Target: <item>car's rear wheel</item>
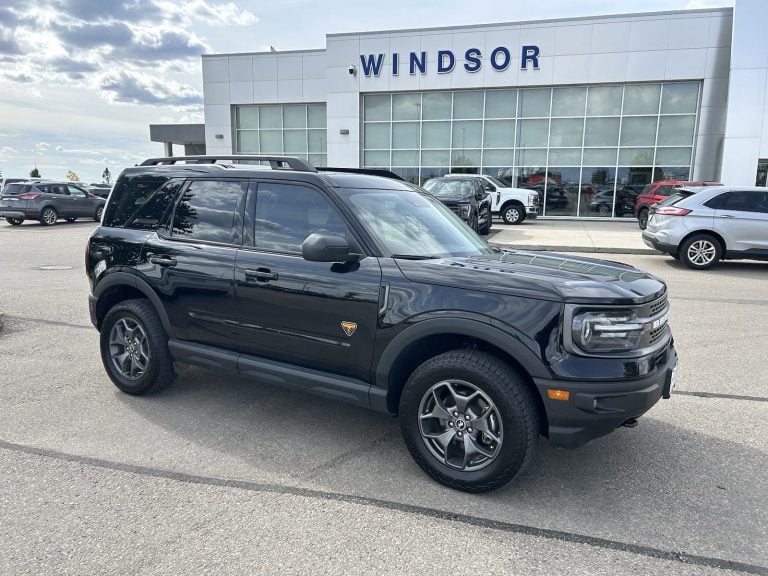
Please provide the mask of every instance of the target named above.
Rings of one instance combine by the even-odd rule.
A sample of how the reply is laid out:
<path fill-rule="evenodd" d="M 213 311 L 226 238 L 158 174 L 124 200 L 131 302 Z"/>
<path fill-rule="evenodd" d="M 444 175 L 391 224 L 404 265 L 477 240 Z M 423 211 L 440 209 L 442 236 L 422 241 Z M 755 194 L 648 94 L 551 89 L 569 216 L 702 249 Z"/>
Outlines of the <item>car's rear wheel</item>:
<path fill-rule="evenodd" d="M 51 207 L 45 207 L 41 213 L 40 219 L 40 223 L 45 226 L 50 226 L 55 224 L 58 218 L 58 215 L 55 209 Z"/>
<path fill-rule="evenodd" d="M 6 221 L 10 224 L 14 226 L 17 226 L 22 224 L 24 220 L 24 218 L 18 218 L 6 217 Z"/>
<path fill-rule="evenodd" d="M 523 206 L 514 202 L 513 204 L 507 204 L 502 208 L 501 213 L 502 220 L 507 224 L 514 225 L 520 224 L 525 218 L 525 210 Z"/>
<path fill-rule="evenodd" d="M 134 395 L 142 395 L 158 391 L 170 385 L 175 377 L 172 358 L 167 347 L 168 338 L 153 306 L 147 299 L 135 299 L 121 302 L 112 307 L 103 320 L 100 331 L 100 345 L 102 362 L 111 380 L 121 391 Z"/>
<path fill-rule="evenodd" d="M 646 208 L 642 208 L 638 213 L 638 222 L 640 229 L 644 230 L 646 229 L 649 217 L 649 210 Z"/>
<path fill-rule="evenodd" d="M 406 384 L 400 402 L 400 419 L 403 438 L 413 458 L 426 473 L 439 482 L 460 490 L 471 492 L 486 492 L 500 487 L 515 477 L 525 466 L 533 453 L 539 432 L 539 418 L 533 395 L 521 375 L 507 364 L 488 353 L 468 349 L 450 351 L 429 359 L 415 370 Z"/>
<path fill-rule="evenodd" d="M 722 256 L 722 247 L 719 241 L 709 234 L 695 234 L 684 241 L 680 247 L 679 254 L 681 262 L 691 269 L 701 270 L 708 269 L 718 263 Z"/>
<path fill-rule="evenodd" d="M 97 207 L 94 215 L 94 219 L 97 223 L 101 221 L 104 207 L 103 205 Z"/>

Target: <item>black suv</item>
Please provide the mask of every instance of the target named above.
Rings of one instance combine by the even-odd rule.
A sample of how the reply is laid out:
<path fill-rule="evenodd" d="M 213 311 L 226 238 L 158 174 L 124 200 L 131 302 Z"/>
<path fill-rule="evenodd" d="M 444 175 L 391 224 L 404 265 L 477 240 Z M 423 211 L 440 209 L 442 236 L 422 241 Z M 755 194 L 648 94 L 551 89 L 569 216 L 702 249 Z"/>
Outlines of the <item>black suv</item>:
<path fill-rule="evenodd" d="M 492 186 L 481 178 L 469 176 L 465 177 L 452 176 L 433 178 L 424 183 L 424 188 L 446 205 L 479 234 L 486 235 L 490 232 L 492 222 L 491 207 L 492 203 L 489 191 Z"/>
<path fill-rule="evenodd" d="M 174 381 L 174 360 L 239 375 L 399 415 L 404 442 L 419 465 L 438 481 L 466 491 L 491 491 L 513 478 L 529 460 L 541 433 L 555 446 L 573 448 L 625 424 L 630 426 L 672 388 L 676 356 L 669 327 L 666 286 L 661 280 L 623 264 L 560 255 L 492 250 L 452 212 L 430 194 L 406 182 L 366 174 L 322 172 L 297 159 L 262 157 L 152 159 L 119 175 L 100 225 L 89 238 L 86 257 L 92 323 L 99 329 L 102 360 L 110 379 L 125 393 L 140 395 L 161 389 Z M 240 160 L 270 162 L 272 169 L 215 162 Z"/>

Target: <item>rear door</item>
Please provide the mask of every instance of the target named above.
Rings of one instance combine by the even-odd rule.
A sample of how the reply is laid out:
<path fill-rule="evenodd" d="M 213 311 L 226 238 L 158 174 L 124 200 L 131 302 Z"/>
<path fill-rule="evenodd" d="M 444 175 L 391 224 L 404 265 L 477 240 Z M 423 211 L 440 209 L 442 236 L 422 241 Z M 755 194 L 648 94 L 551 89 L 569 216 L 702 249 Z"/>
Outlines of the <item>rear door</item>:
<path fill-rule="evenodd" d="M 242 215 L 247 183 L 238 179 L 197 179 L 186 182 L 165 227 L 160 227 L 155 234 L 151 234 L 144 245 L 141 270 L 160 298 L 179 339 L 234 351 L 236 347 L 236 326 L 238 313 L 234 302 L 234 264 L 237 251 L 241 243 Z"/>
<path fill-rule="evenodd" d="M 355 241 L 342 214 L 324 191 L 305 183 L 267 182 L 251 183 L 248 195 L 243 248 L 238 252 L 235 276 L 240 329 L 239 338 L 241 353 L 335 373 L 365 381 L 369 380 L 377 322 L 382 272 L 377 259 L 369 256 L 354 264 L 338 264 L 303 260 L 301 253 L 301 244 L 312 232 L 325 232 L 346 236 L 353 246 Z"/>
<path fill-rule="evenodd" d="M 715 230 L 719 232 L 725 240 L 728 251 L 752 253 L 759 256 L 768 256 L 768 193 L 761 191 L 733 191 L 724 193 L 718 196 L 715 205 Z"/>

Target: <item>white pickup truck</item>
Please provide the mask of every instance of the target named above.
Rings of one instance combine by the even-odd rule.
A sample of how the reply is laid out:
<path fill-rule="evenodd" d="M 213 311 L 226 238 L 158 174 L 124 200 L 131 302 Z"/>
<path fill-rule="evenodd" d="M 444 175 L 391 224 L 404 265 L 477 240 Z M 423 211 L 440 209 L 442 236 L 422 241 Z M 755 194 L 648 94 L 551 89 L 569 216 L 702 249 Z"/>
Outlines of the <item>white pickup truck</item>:
<path fill-rule="evenodd" d="M 539 198 L 536 191 L 527 189 L 507 187 L 500 181 L 492 176 L 475 174 L 470 175 L 483 179 L 486 184 L 486 190 L 490 192 L 492 201 L 491 212 L 495 215 L 499 215 L 506 224 L 521 224 L 526 218 L 535 219 L 538 215 Z M 470 174 L 451 173 L 446 176 L 450 177 L 466 177 Z"/>

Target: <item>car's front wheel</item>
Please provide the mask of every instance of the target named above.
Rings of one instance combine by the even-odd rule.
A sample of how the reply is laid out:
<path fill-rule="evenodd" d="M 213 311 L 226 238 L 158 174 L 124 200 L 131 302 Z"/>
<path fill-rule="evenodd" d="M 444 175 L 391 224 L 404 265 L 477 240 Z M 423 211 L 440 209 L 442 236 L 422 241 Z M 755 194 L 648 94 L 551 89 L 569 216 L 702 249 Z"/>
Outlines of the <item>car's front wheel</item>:
<path fill-rule="evenodd" d="M 642 208 L 638 213 L 638 224 L 641 230 L 645 230 L 647 227 L 649 216 L 649 210 L 646 208 Z"/>
<path fill-rule="evenodd" d="M 96 210 L 94 214 L 94 219 L 96 222 L 100 222 L 102 218 L 104 207 L 105 206 L 101 205 L 96 208 Z"/>
<path fill-rule="evenodd" d="M 710 268 L 719 262 L 722 256 L 722 247 L 719 241 L 709 234 L 695 234 L 684 241 L 679 250 L 680 261 L 688 267 L 692 269 L 702 270 Z"/>
<path fill-rule="evenodd" d="M 532 392 L 518 372 L 495 356 L 475 350 L 463 349 L 444 353 L 427 360 L 413 372 L 405 386 L 400 402 L 400 419 L 402 436 L 411 454 L 420 467 L 435 480 L 457 489 L 470 492 L 483 492 L 497 489 L 511 480 L 524 468 L 533 453 L 539 434 L 539 418 Z"/>
<path fill-rule="evenodd" d="M 525 210 L 523 206 L 514 202 L 513 204 L 507 204 L 502 208 L 501 213 L 502 220 L 507 224 L 514 225 L 520 224 L 525 218 Z"/>
<path fill-rule="evenodd" d="M 172 358 L 167 347 L 168 338 L 153 306 L 147 299 L 134 299 L 120 302 L 111 308 L 103 320 L 100 331 L 100 345 L 102 362 L 112 382 L 122 391 L 134 395 L 142 395 L 158 391 L 170 385 L 175 377 Z"/>
<path fill-rule="evenodd" d="M 22 224 L 24 220 L 24 218 L 20 218 L 6 217 L 6 221 L 10 224 L 14 226 L 18 226 Z"/>

